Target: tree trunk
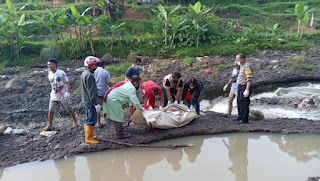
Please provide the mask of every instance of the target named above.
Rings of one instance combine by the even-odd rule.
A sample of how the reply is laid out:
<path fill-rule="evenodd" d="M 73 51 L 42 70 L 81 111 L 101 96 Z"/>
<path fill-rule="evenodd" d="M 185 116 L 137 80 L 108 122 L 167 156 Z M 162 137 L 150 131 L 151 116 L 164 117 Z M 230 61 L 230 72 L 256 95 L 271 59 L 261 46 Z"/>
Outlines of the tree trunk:
<path fill-rule="evenodd" d="M 165 49 L 167 49 L 167 21 L 165 24 Z"/>
<path fill-rule="evenodd" d="M 104 0 L 102 1 L 103 5 L 103 15 L 108 16 L 111 21 L 111 17 L 109 9 L 110 9 L 110 1 L 108 0 Z"/>
<path fill-rule="evenodd" d="M 61 29 L 59 29 L 60 35 L 63 45 L 64 48 L 66 48 L 65 40 L 64 39 Z"/>

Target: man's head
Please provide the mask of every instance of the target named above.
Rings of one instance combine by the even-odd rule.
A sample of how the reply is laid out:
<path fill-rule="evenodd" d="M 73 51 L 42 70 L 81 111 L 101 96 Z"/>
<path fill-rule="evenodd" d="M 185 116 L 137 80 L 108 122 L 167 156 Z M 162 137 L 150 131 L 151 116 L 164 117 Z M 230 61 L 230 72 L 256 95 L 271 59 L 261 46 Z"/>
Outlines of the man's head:
<path fill-rule="evenodd" d="M 98 61 L 97 66 L 100 67 L 104 68 L 107 63 L 108 62 L 102 61 L 100 62 L 99 63 Z"/>
<path fill-rule="evenodd" d="M 158 87 L 152 87 L 152 95 L 157 95 L 159 91 Z"/>
<path fill-rule="evenodd" d="M 239 53 L 236 57 L 236 61 L 241 62 L 239 63 L 244 64 L 246 62 L 246 58 L 245 54 L 241 53 Z"/>
<path fill-rule="evenodd" d="M 140 81 L 140 79 L 138 75 L 132 75 L 131 77 L 131 81 L 134 86 L 137 87 L 139 85 Z"/>
<path fill-rule="evenodd" d="M 52 70 L 54 73 L 57 69 L 57 67 L 58 61 L 54 58 L 49 58 L 47 62 L 47 66 L 51 72 Z"/>
<path fill-rule="evenodd" d="M 97 66 L 97 63 L 101 62 L 99 58 L 92 56 L 88 56 L 84 61 L 84 66 L 87 67 L 92 70 L 96 70 Z"/>
<path fill-rule="evenodd" d="M 190 84 L 189 82 L 189 86 L 192 90 L 195 86 L 196 84 L 196 79 L 193 77 L 189 80 Z"/>
<path fill-rule="evenodd" d="M 142 59 L 141 61 L 141 59 L 137 57 L 133 62 L 133 69 L 134 67 L 137 71 L 138 70 L 141 64 Z"/>
<path fill-rule="evenodd" d="M 233 64 L 236 69 L 239 70 L 240 70 L 240 62 L 239 62 L 236 60 Z"/>
<path fill-rule="evenodd" d="M 176 82 L 181 78 L 181 73 L 177 72 L 174 72 L 172 75 L 173 80 Z"/>

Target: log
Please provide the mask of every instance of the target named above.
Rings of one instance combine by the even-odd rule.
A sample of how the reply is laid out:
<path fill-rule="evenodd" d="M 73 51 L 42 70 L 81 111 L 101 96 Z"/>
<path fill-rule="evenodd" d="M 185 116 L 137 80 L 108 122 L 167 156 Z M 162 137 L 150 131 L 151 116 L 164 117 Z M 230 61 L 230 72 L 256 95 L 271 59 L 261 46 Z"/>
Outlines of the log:
<path fill-rule="evenodd" d="M 155 145 L 139 144 L 135 144 L 123 142 L 118 141 L 110 139 L 105 139 L 99 138 L 98 140 L 106 141 L 112 143 L 116 144 L 123 145 L 131 147 L 136 147 L 153 148 L 170 148 L 172 149 L 184 147 L 191 147 L 195 145 L 193 144 L 184 144 L 180 145 L 175 144 L 165 145 Z"/>

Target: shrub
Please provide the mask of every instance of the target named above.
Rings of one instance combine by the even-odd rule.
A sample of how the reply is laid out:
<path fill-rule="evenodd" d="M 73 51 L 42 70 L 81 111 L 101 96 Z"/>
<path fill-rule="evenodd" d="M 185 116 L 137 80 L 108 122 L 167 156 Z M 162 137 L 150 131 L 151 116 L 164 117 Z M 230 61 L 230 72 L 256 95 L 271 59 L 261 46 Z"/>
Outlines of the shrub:
<path fill-rule="evenodd" d="M 307 65 L 307 64 L 304 59 L 297 57 L 299 58 L 294 59 L 294 64 L 293 69 L 296 70 L 302 70 L 313 71 L 317 68 L 316 67 L 315 65 Z"/>
<path fill-rule="evenodd" d="M 186 68 L 192 66 L 193 62 L 193 58 L 191 57 L 185 57 L 185 58 L 183 62 L 184 67 Z"/>

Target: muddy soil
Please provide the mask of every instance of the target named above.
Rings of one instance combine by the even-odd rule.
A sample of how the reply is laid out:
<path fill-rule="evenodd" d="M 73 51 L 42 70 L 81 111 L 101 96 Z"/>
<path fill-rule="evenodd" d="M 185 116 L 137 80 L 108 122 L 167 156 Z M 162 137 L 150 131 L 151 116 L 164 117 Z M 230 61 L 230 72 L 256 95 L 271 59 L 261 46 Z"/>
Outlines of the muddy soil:
<path fill-rule="evenodd" d="M 127 147 L 123 145 L 113 144 L 103 140 L 108 138 L 115 139 L 113 126 L 107 126 L 96 130 L 96 134 L 101 141 L 99 145 L 88 145 L 84 143 L 83 123 L 84 119 L 83 106 L 80 102 L 79 78 L 82 71 L 82 59 L 59 63 L 58 67 L 66 72 L 70 81 L 72 96 L 70 103 L 76 112 L 79 124 L 77 128 L 72 129 L 72 122 L 68 113 L 61 111 L 56 113 L 54 123 L 54 130 L 59 132 L 50 138 L 38 135 L 46 124 L 50 90 L 50 86 L 47 76 L 46 62 L 37 65 L 27 70 L 17 67 L 0 70 L 0 126 L 9 125 L 14 128 L 21 128 L 26 130 L 26 135 L 0 135 L 0 166 L 8 166 L 26 162 L 54 159 L 73 154 Z M 234 117 L 225 117 L 225 115 L 212 112 L 208 112 L 185 127 L 167 130 L 152 129 L 137 125 L 132 125 L 126 130 L 134 135 L 130 138 L 123 141 L 135 144 L 146 144 L 172 138 L 194 135 L 200 135 L 239 132 L 267 132 L 288 134 L 295 133 L 320 133 L 320 122 L 302 119 L 280 119 L 260 121 L 253 121 L 245 125 L 238 125 L 233 121 Z M 253 90 L 254 94 L 264 91 L 272 90 L 279 86 L 289 86 L 303 82 L 312 81 L 320 82 L 320 57 L 319 53 L 320 47 L 316 47 L 307 51 L 260 51 L 255 55 L 247 58 L 253 67 L 254 75 Z M 144 80 L 151 79 L 160 85 L 163 76 L 174 71 L 180 71 L 185 80 L 193 76 L 203 81 L 206 88 L 201 98 L 211 99 L 223 95 L 222 88 L 230 77 L 233 62 L 235 57 L 208 56 L 195 58 L 192 67 L 183 67 L 183 59 L 163 59 L 155 57 L 142 57 L 144 61 L 142 76 Z M 297 70 L 292 69 L 295 58 L 303 58 L 307 64 L 316 66 L 315 71 Z M 13 78 L 27 80 L 25 87 L 18 89 L 5 89 L 6 83 Z M 202 70 L 213 69 L 206 73 Z M 128 111 L 126 111 L 126 120 L 128 120 Z M 226 68 L 218 69 L 224 64 Z M 114 77 L 119 75 L 110 75 Z"/>

